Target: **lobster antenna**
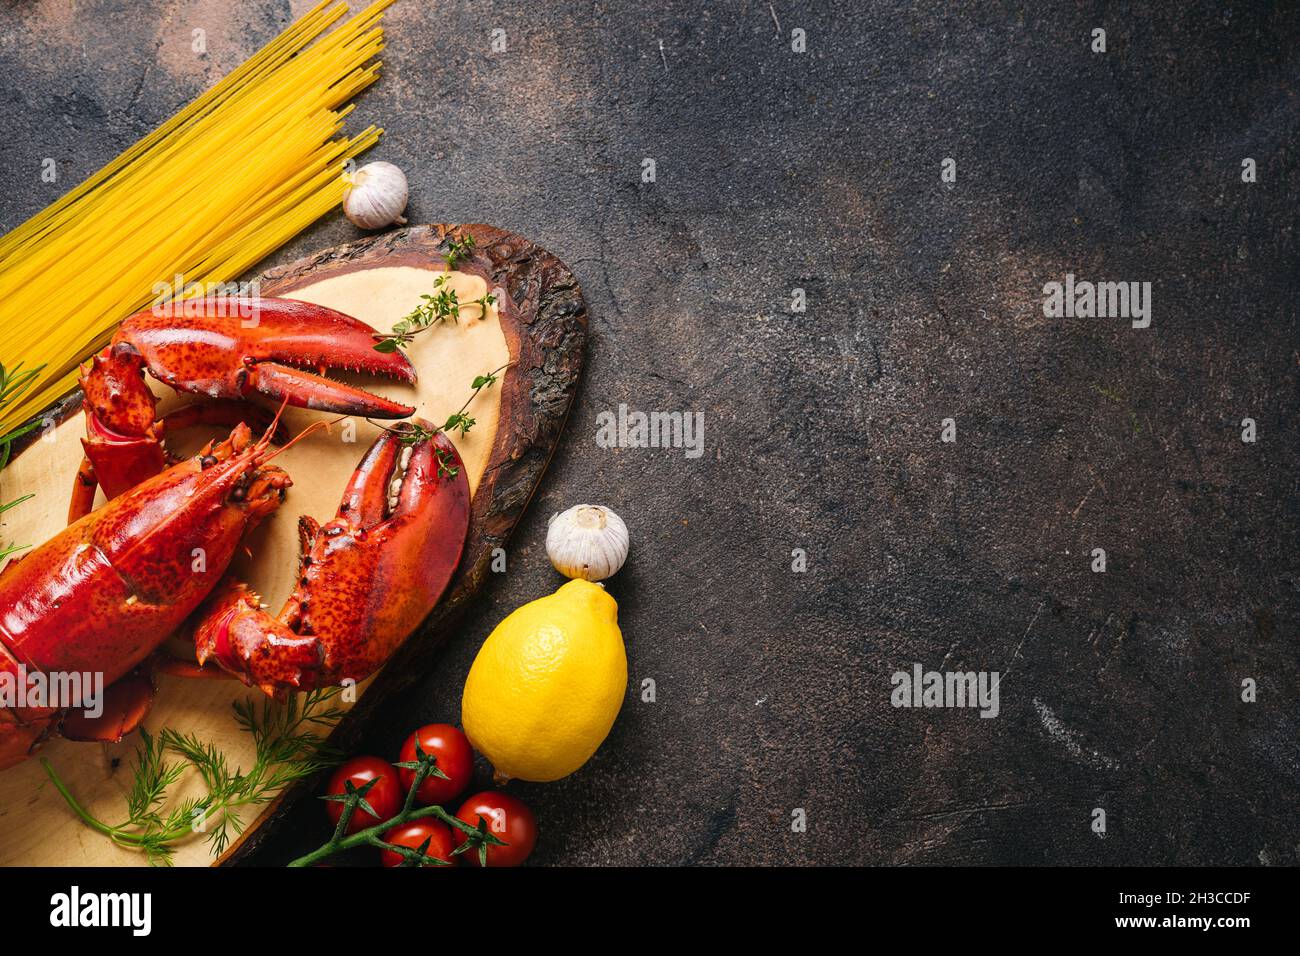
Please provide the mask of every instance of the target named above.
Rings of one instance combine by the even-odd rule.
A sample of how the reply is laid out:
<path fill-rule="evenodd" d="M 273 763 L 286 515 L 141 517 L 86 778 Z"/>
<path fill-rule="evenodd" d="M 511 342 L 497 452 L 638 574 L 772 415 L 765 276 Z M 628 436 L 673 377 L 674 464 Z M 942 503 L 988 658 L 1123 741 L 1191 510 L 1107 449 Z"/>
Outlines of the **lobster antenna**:
<path fill-rule="evenodd" d="M 309 435 L 316 431 L 329 428 L 333 425 L 345 420 L 348 416 L 341 416 L 331 421 L 317 420 L 309 425 L 283 445 L 278 447 L 271 453 L 260 459 L 260 464 L 264 464 L 290 448 Z M 271 429 L 274 430 L 276 424 L 272 423 Z M 277 421 L 280 416 L 277 412 Z"/>
<path fill-rule="evenodd" d="M 286 396 L 283 400 L 272 421 L 262 436 L 257 443 L 258 447 L 264 449 L 269 445 L 278 428 L 280 420 L 284 412 L 288 405 L 288 397 Z"/>

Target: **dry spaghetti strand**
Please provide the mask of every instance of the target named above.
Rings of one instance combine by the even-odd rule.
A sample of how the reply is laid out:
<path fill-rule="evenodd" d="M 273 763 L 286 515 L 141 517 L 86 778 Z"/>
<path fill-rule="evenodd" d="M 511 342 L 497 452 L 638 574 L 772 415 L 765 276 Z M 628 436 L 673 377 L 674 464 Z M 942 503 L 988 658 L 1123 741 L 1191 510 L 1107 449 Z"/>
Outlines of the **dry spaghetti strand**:
<path fill-rule="evenodd" d="M 381 14 L 394 0 L 379 0 L 349 19 L 342 0 L 322 0 L 233 72 L 73 190 L 0 239 L 0 324 L 5 362 L 44 370 L 21 400 L 0 412 L 0 433 L 30 418 L 74 387 L 79 363 L 107 342 L 120 319 L 148 305 L 179 276 L 195 288 L 231 282 L 341 201 L 344 164 L 375 143 L 383 131 L 371 127 L 352 137 L 340 136 L 351 98 L 377 79 L 382 42 Z"/>

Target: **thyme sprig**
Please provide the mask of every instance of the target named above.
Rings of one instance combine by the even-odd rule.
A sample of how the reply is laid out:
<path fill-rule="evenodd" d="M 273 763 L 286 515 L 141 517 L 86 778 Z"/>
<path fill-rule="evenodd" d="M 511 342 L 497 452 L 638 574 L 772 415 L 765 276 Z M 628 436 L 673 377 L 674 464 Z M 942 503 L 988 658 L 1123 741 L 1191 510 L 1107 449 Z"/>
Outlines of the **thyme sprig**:
<path fill-rule="evenodd" d="M 447 275 L 443 274 L 434 279 L 434 293 L 421 295 L 422 303 L 394 325 L 390 334 L 376 333 L 377 342 L 374 347 L 377 352 L 390 353 L 405 347 L 414 341 L 415 335 L 435 325 L 449 320 L 454 322 L 459 318 L 460 304 L 456 290 L 446 288 Z"/>
<path fill-rule="evenodd" d="M 440 428 L 430 429 L 411 421 L 403 421 L 394 426 L 387 426 L 377 422 L 370 422 L 396 436 L 403 444 L 414 445 L 431 439 L 439 432 L 450 434 L 458 430 L 462 437 L 466 436 L 476 423 L 476 418 L 467 414 L 467 409 L 479 392 L 499 381 L 500 374 L 513 363 L 507 363 L 492 371 L 475 377 L 471 385 L 471 393 L 459 410 L 451 414 Z M 451 465 L 452 458 L 450 454 L 441 449 L 435 449 L 439 477 L 454 477 L 459 473 L 459 469 Z"/>
<path fill-rule="evenodd" d="M 478 305 L 480 319 L 486 318 L 489 306 L 497 301 L 497 295 L 488 293 L 470 303 L 461 303 L 455 290 L 448 287 L 448 274 L 460 260 L 471 256 L 476 242 L 471 234 L 460 239 L 452 238 L 449 243 L 449 250 L 444 259 L 448 271 L 434 279 L 434 293 L 421 295 L 421 304 L 396 323 L 389 334 L 375 333 L 375 350 L 386 353 L 394 352 L 411 344 L 417 334 L 437 324 L 459 322 L 462 305 Z"/>
<path fill-rule="evenodd" d="M 29 387 L 43 369 L 44 365 L 32 369 L 24 370 L 21 363 L 8 369 L 0 363 L 0 409 L 10 403 Z M 38 419 L 0 435 L 0 470 L 4 469 L 10 461 L 13 441 L 35 430 L 41 424 Z M 29 493 L 11 501 L 0 503 L 0 516 L 12 508 L 32 498 L 34 494 Z M 0 546 L 0 562 L 29 546 L 11 544 L 7 546 Z"/>
<path fill-rule="evenodd" d="M 239 810 L 267 803 L 289 784 L 337 763 L 342 755 L 326 743 L 320 728 L 334 724 L 345 711 L 330 702 L 340 689 L 333 687 L 310 692 L 302 698 L 292 697 L 282 705 L 265 699 L 260 707 L 245 699 L 232 705 L 239 725 L 253 736 L 255 748 L 254 766 L 246 773 L 237 768 L 232 771 L 224 754 L 214 745 L 167 728 L 156 737 L 141 728 L 141 746 L 137 748 L 133 783 L 127 795 L 126 820 L 111 825 L 90 814 L 73 796 L 45 757 L 40 762 L 55 787 L 81 821 L 119 846 L 146 853 L 150 865 L 170 865 L 176 846 L 198 834 L 204 834 L 213 856 L 221 854 L 245 825 Z M 186 798 L 168 808 L 170 790 L 191 768 L 199 774 L 206 792 L 200 796 Z"/>
<path fill-rule="evenodd" d="M 488 373 L 475 377 L 471 384 L 472 392 L 460 409 L 449 417 L 443 425 L 440 430 L 448 433 L 459 430 L 463 438 L 476 423 L 476 419 L 466 414 L 466 410 L 482 389 L 491 386 L 497 382 L 501 373 L 513 363 L 506 364 Z"/>
<path fill-rule="evenodd" d="M 451 454 L 441 448 L 435 450 L 435 455 L 438 463 L 437 472 L 437 476 L 441 478 L 455 478 L 459 473 L 459 468 L 451 464 L 454 460 Z"/>
<path fill-rule="evenodd" d="M 288 867 L 307 867 L 327 858 L 358 846 L 367 845 L 399 854 L 403 858 L 400 866 L 437 866 L 448 865 L 447 861 L 426 855 L 430 840 L 426 839 L 418 848 L 400 846 L 383 840 L 383 835 L 393 828 L 423 817 L 432 816 L 465 834 L 465 840 L 451 852 L 454 856 L 474 849 L 479 855 L 480 864 L 485 865 L 488 846 L 506 846 L 506 842 L 491 834 L 481 816 L 476 827 L 446 812 L 441 806 L 416 807 L 415 800 L 420 786 L 430 776 L 447 778 L 436 765 L 436 757 L 425 752 L 417 741 L 416 760 L 398 763 L 396 767 L 414 771 L 414 778 L 407 792 L 402 809 L 395 817 L 347 836 L 347 830 L 353 814 L 360 808 L 377 816 L 364 797 L 380 778 L 371 779 L 358 788 L 347 780 L 344 794 L 326 795 L 321 799 L 343 803 L 342 813 L 330 839 L 319 848 L 290 862 Z"/>
<path fill-rule="evenodd" d="M 449 250 L 444 259 L 449 270 L 454 269 L 458 261 L 463 258 L 471 257 L 476 244 L 473 235 L 466 235 L 461 238 L 452 237 L 449 241 Z"/>

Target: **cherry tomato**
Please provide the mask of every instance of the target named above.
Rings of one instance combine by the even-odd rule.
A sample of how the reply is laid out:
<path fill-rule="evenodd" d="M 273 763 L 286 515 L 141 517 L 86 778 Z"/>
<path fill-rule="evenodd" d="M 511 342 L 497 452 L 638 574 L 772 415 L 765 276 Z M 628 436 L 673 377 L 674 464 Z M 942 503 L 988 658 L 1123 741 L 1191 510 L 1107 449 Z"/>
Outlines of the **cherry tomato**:
<path fill-rule="evenodd" d="M 536 842 L 537 830 L 533 813 L 521 800 L 501 792 L 487 791 L 474 795 L 465 802 L 457 813 L 458 818 L 474 826 L 482 819 L 486 821 L 488 832 L 508 845 L 502 846 L 488 846 L 487 851 L 487 867 L 511 867 L 520 865 L 531 854 Z M 459 854 L 473 865 L 479 865 L 479 852 L 475 847 Z M 458 834 L 458 842 L 462 842 L 465 835 Z"/>
<path fill-rule="evenodd" d="M 454 848 L 453 836 L 449 827 L 440 821 L 421 818 L 392 828 L 382 836 L 385 842 L 418 850 L 425 840 L 429 840 L 429 844 L 425 851 L 425 856 L 439 859 L 454 865 L 456 859 L 451 855 Z M 397 867 L 403 863 L 403 855 L 384 848 L 381 852 L 381 864 L 386 867 Z"/>
<path fill-rule="evenodd" d="M 404 795 L 400 787 L 397 768 L 376 756 L 359 756 L 347 761 L 337 769 L 331 778 L 327 793 L 332 794 L 345 794 L 345 781 L 350 780 L 356 789 L 373 779 L 380 778 L 367 793 L 365 799 L 379 816 L 373 816 L 360 806 L 353 813 L 346 831 L 350 834 L 378 824 L 395 816 L 402 807 Z M 324 801 L 331 822 L 336 825 L 342 815 L 344 804 L 338 801 Z"/>
<path fill-rule="evenodd" d="M 417 793 L 417 802 L 425 806 L 447 803 L 463 793 L 469 784 L 473 771 L 473 752 L 466 736 L 462 731 L 448 724 L 430 724 L 421 727 L 407 738 L 401 749 L 399 762 L 413 762 L 417 760 L 416 746 L 417 740 L 424 753 L 436 756 L 436 766 L 448 779 L 431 776 L 425 778 Z M 399 767 L 402 790 L 407 791 L 414 782 L 415 771 Z"/>

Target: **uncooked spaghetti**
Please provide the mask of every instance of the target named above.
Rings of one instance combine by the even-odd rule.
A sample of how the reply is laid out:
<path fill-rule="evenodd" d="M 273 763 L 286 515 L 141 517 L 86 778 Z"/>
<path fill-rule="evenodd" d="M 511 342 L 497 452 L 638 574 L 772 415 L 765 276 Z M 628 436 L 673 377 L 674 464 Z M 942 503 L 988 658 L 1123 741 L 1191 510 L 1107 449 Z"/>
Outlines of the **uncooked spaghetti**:
<path fill-rule="evenodd" d="M 381 64 L 374 58 L 384 46 L 380 17 L 393 0 L 380 0 L 331 30 L 347 13 L 347 3 L 323 0 L 223 80 L 66 195 L 0 239 L 0 343 L 5 363 L 45 368 L 24 398 L 0 412 L 0 432 L 33 416 L 75 386 L 78 364 L 107 342 L 119 320 L 156 300 L 159 286 L 181 276 L 191 292 L 232 281 L 342 200 L 344 163 L 375 143 L 383 131 L 371 126 L 354 136 L 340 136 L 350 99 L 376 79 Z"/>

